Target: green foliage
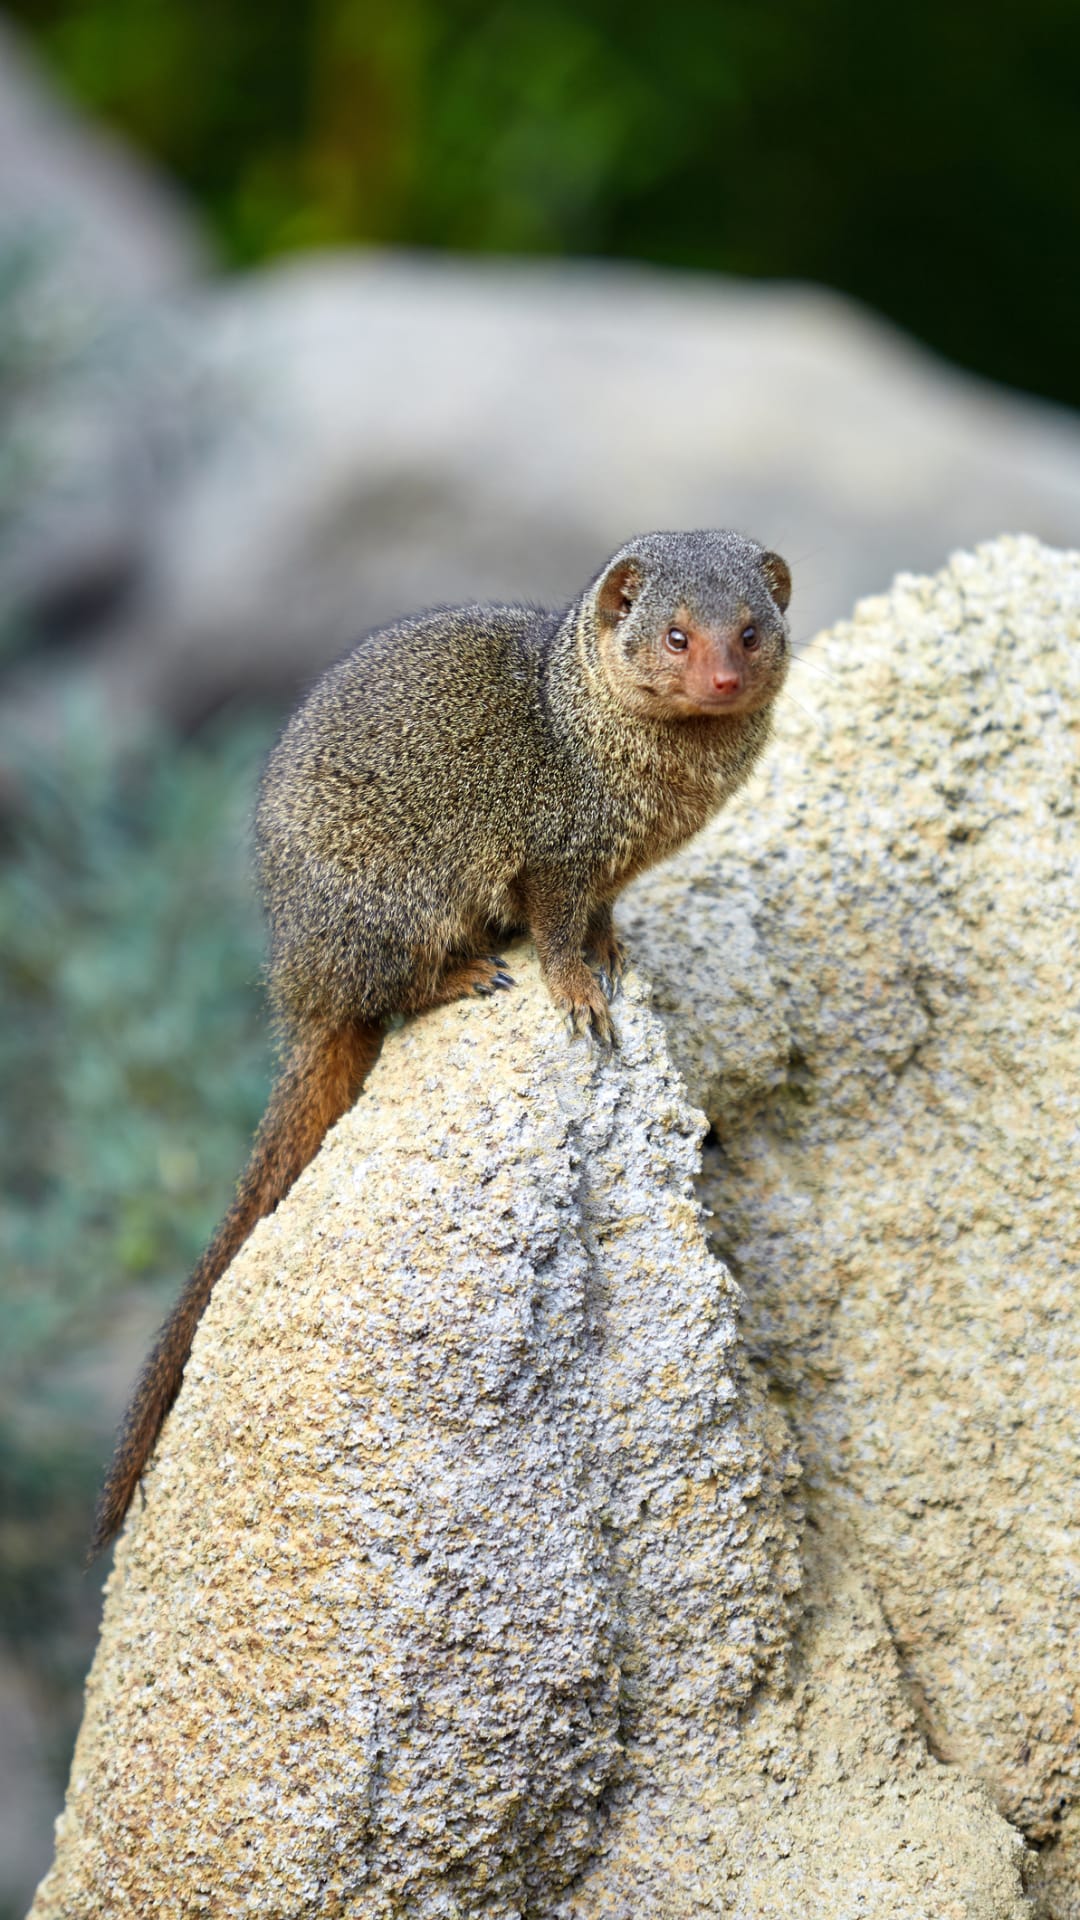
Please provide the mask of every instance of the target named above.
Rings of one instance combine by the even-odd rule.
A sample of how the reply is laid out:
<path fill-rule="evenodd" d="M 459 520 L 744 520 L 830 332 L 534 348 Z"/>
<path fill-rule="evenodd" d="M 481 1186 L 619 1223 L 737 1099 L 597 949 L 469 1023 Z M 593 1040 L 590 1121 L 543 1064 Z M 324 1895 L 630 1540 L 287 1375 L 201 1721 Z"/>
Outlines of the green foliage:
<path fill-rule="evenodd" d="M 1023 9 L 964 0 L 948 8 L 918 0 L 888 19 L 856 0 L 673 0 L 666 8 L 632 9 L 610 0 L 315 0 L 303 7 L 277 0 L 16 0 L 15 8 L 74 92 L 156 154 L 202 199 L 234 260 L 345 241 L 634 256 L 697 267 L 819 279 L 862 296 L 965 364 L 1079 403 L 1080 263 L 1065 241 L 1080 219 L 1075 75 L 1080 65 L 1080 11 L 1068 0 L 1033 0 Z"/>
<path fill-rule="evenodd" d="M 133 1280 L 174 1280 L 198 1251 L 238 1168 L 239 1146 L 260 1111 L 266 1084 L 266 1040 L 259 1016 L 260 941 L 248 874 L 243 823 L 251 792 L 254 743 L 250 728 L 178 747 L 160 742 L 120 768 L 110 761 L 90 724 L 73 733 L 59 762 L 17 761 L 7 857 L 0 868 L 0 990 L 8 1014 L 0 1031 L 0 1078 L 15 1093 L 0 1121 L 0 1159 L 6 1203 L 0 1223 L 0 1254 L 7 1277 L 3 1368 L 20 1372 L 62 1339 L 81 1339 L 80 1314 L 97 1316 L 106 1295 Z"/>
<path fill-rule="evenodd" d="M 218 726 L 195 743 L 156 737 L 119 761 L 104 748 L 93 714 L 74 714 L 62 749 L 51 759 L 6 742 L 0 804 L 0 1074 L 6 1093 L 0 1121 L 0 1264 L 4 1334 L 0 1355 L 0 1626 L 18 1644 L 52 1710 L 58 1768 L 65 1760 L 94 1629 L 94 1584 L 79 1578 L 93 1500 L 117 1412 L 118 1381 L 100 1378 L 116 1325 L 134 1304 L 164 1312 L 227 1202 L 266 1098 L 270 1041 L 259 983 L 262 941 L 250 880 L 247 825 L 268 728 L 250 721 Z"/>

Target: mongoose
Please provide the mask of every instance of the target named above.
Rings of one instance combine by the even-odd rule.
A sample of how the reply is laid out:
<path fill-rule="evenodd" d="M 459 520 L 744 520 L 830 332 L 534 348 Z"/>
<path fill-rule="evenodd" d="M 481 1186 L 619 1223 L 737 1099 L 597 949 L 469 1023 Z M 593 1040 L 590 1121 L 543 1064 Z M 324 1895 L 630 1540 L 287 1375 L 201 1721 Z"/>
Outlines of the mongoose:
<path fill-rule="evenodd" d="M 374 631 L 318 681 L 285 728 L 265 769 L 256 817 L 257 862 L 270 923 L 269 992 L 285 1041 L 282 1066 L 232 1208 L 183 1291 L 143 1367 L 99 1501 L 92 1543 L 95 1552 L 116 1534 L 179 1386 L 196 1327 L 215 1283 L 260 1218 L 275 1208 L 364 1084 L 390 1017 L 513 985 L 497 946 L 513 933 L 530 932 L 554 1004 L 604 1045 L 614 1038 L 608 1006 L 624 962 L 611 917 L 611 902 L 634 876 L 690 838 L 745 780 L 767 741 L 772 707 L 786 675 L 790 571 L 780 556 L 733 532 L 650 533 L 624 545 L 567 611 L 481 605 L 423 614 Z"/>

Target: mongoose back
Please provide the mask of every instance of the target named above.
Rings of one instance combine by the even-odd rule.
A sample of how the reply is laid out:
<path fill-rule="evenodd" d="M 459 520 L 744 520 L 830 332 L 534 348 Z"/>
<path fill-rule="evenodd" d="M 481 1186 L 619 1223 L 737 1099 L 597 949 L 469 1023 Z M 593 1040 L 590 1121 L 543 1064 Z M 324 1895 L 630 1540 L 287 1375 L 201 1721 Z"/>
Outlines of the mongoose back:
<path fill-rule="evenodd" d="M 92 1546 L 96 1552 L 116 1534 L 180 1383 L 196 1327 L 216 1281 L 260 1218 L 275 1208 L 362 1087 L 390 1017 L 513 985 L 497 946 L 514 932 L 531 933 L 552 999 L 578 1029 L 609 1045 L 613 1036 L 607 997 L 623 966 L 611 903 L 631 878 L 693 836 L 746 779 L 768 738 L 772 706 L 787 673 L 788 567 L 778 555 L 733 532 L 650 533 L 624 545 L 568 610 L 475 605 L 404 619 L 371 634 L 318 681 L 287 725 L 268 759 L 256 812 L 257 863 L 269 919 L 269 992 L 284 1041 L 282 1066 L 233 1205 L 157 1338 L 135 1388 L 97 1508 Z"/>

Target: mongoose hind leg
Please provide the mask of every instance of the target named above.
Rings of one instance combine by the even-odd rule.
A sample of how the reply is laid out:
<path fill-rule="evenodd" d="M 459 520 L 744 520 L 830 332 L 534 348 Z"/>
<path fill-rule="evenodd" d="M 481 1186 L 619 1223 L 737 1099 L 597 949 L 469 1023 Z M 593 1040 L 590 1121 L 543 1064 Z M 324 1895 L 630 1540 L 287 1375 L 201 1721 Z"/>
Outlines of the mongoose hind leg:
<path fill-rule="evenodd" d="M 432 989 L 416 995 L 403 1010 L 418 1012 L 477 994 L 485 997 L 515 984 L 504 959 L 497 955 L 482 955 L 454 961 L 442 975 Z"/>

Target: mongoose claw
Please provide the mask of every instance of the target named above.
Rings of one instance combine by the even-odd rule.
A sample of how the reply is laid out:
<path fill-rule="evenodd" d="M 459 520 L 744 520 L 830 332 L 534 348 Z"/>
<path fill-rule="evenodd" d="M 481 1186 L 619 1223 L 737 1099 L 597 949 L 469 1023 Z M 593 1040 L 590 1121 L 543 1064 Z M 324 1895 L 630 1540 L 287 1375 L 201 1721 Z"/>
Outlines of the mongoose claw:
<path fill-rule="evenodd" d="M 583 960 L 555 977 L 547 976 L 549 990 L 556 1007 L 567 1016 L 571 1035 L 575 1037 L 591 1037 L 603 1050 L 610 1050 L 616 1042 L 607 1001 L 599 981 Z"/>
<path fill-rule="evenodd" d="M 473 960 L 465 960 L 465 964 L 443 975 L 435 997 L 424 1003 L 428 1006 L 441 1006 L 450 1000 L 456 1000 L 470 993 L 477 993 L 484 998 L 513 986 L 513 973 L 507 972 L 507 965 L 498 954 L 482 954 Z"/>
<path fill-rule="evenodd" d="M 498 954 L 486 955 L 486 961 L 491 970 L 489 990 L 507 990 L 515 985 L 514 977 L 509 972 L 506 961 Z"/>
<path fill-rule="evenodd" d="M 572 1036 L 591 1039 L 603 1053 L 610 1053 L 617 1045 L 617 1037 L 606 1005 L 576 1003 L 571 1007 L 569 1019 Z"/>

